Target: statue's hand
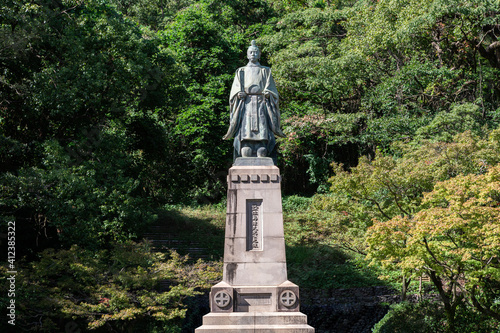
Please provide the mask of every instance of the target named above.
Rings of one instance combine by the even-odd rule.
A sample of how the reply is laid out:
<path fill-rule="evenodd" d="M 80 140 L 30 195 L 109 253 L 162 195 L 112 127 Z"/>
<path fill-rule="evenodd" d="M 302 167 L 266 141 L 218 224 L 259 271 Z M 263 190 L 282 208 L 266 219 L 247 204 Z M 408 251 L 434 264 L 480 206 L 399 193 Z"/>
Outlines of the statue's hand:
<path fill-rule="evenodd" d="M 238 94 L 238 98 L 242 100 L 246 98 L 247 96 L 248 95 L 244 92 L 239 92 Z"/>
<path fill-rule="evenodd" d="M 266 91 L 264 94 L 265 98 L 268 99 L 270 98 L 270 92 Z"/>

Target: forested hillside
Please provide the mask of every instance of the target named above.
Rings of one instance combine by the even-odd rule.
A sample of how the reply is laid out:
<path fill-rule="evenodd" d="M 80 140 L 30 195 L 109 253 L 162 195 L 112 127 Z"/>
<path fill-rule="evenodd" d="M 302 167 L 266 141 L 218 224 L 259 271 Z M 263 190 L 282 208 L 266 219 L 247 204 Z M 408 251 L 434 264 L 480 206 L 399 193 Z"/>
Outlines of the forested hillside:
<path fill-rule="evenodd" d="M 404 298 L 414 280 L 428 275 L 438 303 L 397 306 L 379 323 L 378 332 L 411 332 L 411 327 L 430 332 L 499 332 L 500 312 L 500 1 L 494 0 L 90 0 L 3 0 L 0 6 L 0 202 L 2 278 L 9 277 L 7 263 L 17 266 L 17 331 L 59 332 L 71 320 L 97 331 L 178 331 L 186 310 L 185 300 L 218 278 L 218 263 L 201 261 L 195 264 L 175 255 L 155 254 L 147 243 L 139 242 L 150 225 L 172 219 L 185 205 L 224 205 L 227 169 L 232 165 L 232 142 L 222 140 L 229 123 L 229 92 L 235 70 L 246 64 L 246 49 L 254 38 L 264 54 L 261 62 L 272 69 L 279 93 L 284 137 L 278 140 L 278 164 L 284 177 L 283 191 L 290 210 L 287 241 L 302 246 L 320 245 L 350 253 L 365 270 L 371 269 L 400 287 Z M 10 301 L 7 283 L 2 280 L 0 303 L 5 309 Z M 159 280 L 170 280 L 174 289 L 152 291 Z M 8 253 L 15 243 L 15 261 Z"/>

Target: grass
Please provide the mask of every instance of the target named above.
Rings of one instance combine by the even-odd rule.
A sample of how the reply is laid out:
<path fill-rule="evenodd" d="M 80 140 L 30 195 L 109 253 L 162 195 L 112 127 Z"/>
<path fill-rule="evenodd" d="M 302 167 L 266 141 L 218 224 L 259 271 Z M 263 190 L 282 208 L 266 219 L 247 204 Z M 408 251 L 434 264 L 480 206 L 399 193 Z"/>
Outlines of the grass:
<path fill-rule="evenodd" d="M 162 232 L 171 233 L 178 240 L 187 246 L 195 244 L 197 248 L 203 249 L 205 256 L 214 260 L 222 260 L 223 256 L 224 242 L 225 212 L 220 207 L 214 206 L 201 206 L 197 207 L 183 206 L 166 206 L 158 215 L 158 221 L 153 225 L 161 228 Z M 181 248 L 177 250 L 181 255 L 189 254 L 189 248 Z"/>
<path fill-rule="evenodd" d="M 372 286 L 384 284 L 377 278 L 378 272 L 363 265 L 360 257 L 339 248 L 332 244 L 330 239 L 314 230 L 314 226 L 303 222 L 303 216 L 306 212 L 310 199 L 293 196 L 283 199 L 284 215 L 284 221 L 288 275 L 289 280 L 297 284 L 302 288 L 321 289 L 352 288 Z M 163 220 L 180 239 L 189 239 L 196 240 L 200 247 L 206 248 L 208 253 L 213 260 L 223 261 L 225 217 L 225 208 L 221 205 L 197 206 L 196 207 L 182 206 L 168 206 L 163 213 Z"/>

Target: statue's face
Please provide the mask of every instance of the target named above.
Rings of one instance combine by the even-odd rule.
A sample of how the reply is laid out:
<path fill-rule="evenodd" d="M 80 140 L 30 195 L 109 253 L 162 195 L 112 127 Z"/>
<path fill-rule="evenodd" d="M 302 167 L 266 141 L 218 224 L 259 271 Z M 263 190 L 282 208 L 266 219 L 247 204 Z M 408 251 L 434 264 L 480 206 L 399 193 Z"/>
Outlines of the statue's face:
<path fill-rule="evenodd" d="M 250 61 L 255 63 L 256 62 L 260 59 L 260 53 L 259 49 L 254 47 L 250 47 L 247 52 L 247 57 Z"/>

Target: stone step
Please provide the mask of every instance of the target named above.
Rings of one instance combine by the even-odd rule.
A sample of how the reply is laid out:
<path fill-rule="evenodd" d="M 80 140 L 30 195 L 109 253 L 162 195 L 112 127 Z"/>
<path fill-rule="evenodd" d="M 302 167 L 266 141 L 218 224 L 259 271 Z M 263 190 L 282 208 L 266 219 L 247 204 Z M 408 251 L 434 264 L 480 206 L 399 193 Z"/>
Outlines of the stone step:
<path fill-rule="evenodd" d="M 314 333 L 314 328 L 305 324 L 300 325 L 204 325 L 196 329 L 195 328 L 195 333 L 262 333 Z"/>
<path fill-rule="evenodd" d="M 203 325 L 258 325 L 298 325 L 307 324 L 307 317 L 305 314 L 298 312 L 235 312 L 231 313 L 209 313 L 203 317 Z"/>

